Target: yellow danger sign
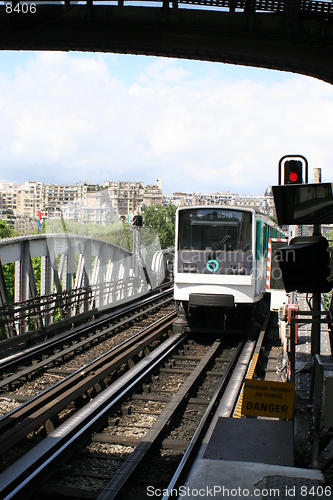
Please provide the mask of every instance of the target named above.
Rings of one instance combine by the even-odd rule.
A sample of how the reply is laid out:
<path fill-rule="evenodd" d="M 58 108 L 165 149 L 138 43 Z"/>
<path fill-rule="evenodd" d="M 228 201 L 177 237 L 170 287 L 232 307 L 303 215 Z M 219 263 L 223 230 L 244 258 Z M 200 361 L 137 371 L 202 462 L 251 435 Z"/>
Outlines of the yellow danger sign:
<path fill-rule="evenodd" d="M 291 383 L 277 382 L 262 380 L 255 380 L 245 379 L 244 388 L 242 408 L 242 414 L 249 416 L 259 416 L 274 417 L 284 419 L 291 419 L 293 415 L 294 398 L 295 390 L 295 384 Z"/>

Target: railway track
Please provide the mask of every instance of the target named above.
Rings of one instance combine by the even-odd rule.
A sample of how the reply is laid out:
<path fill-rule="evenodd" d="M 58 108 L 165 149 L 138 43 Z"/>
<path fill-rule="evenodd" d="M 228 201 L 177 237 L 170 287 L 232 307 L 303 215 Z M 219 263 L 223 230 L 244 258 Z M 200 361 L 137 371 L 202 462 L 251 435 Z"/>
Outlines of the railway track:
<path fill-rule="evenodd" d="M 241 387 L 236 390 L 233 381 L 238 378 L 241 384 L 244 377 L 244 355 L 249 357 L 255 346 L 255 340 L 236 340 L 233 336 L 231 342 L 217 340 L 210 346 L 181 334 L 171 336 L 133 366 L 133 358 L 129 358 L 131 369 L 124 373 L 84 406 L 32 449 L 2 472 L 0 476 L 0 496 L 4 498 L 32 498 L 36 500 L 47 498 L 122 498 L 147 498 L 147 488 L 167 488 L 169 484 L 174 484 L 201 442 L 221 398 L 234 408 Z M 7 447 L 11 441 L 8 433 Z M 69 395 L 62 405 L 70 400 Z M 9 428 L 4 433 L 14 431 Z M 141 346 L 139 353 L 146 348 Z M 27 421 L 35 419 L 30 416 Z"/>
<path fill-rule="evenodd" d="M 55 417 L 71 403 L 79 400 L 79 404 L 83 405 L 82 398 L 87 394 L 90 400 L 93 391 L 97 393 L 111 381 L 110 375 L 127 363 L 131 364 L 135 358 L 161 340 L 162 335 L 170 328 L 176 316 L 176 311 L 170 313 L 132 337 L 85 366 L 83 370 L 79 369 L 69 376 L 20 407 L 14 410 L 0 419 L 0 454 L 2 454 L 45 422 Z"/>
<path fill-rule="evenodd" d="M 156 464 L 166 460 L 174 470 L 178 464 L 211 400 L 211 394 L 221 382 L 221 374 L 223 369 L 223 387 L 235 355 L 235 348 L 221 352 L 221 342 L 217 341 L 209 348 L 184 343 L 187 336 L 176 336 L 171 338 L 123 376 L 108 388 L 113 401 L 107 402 L 106 390 L 47 437 L 42 442 L 16 462 L 0 476 L 0 484 L 7 485 L 7 490 L 0 491 L 6 499 L 28 495 L 23 486 L 26 482 L 29 493 L 38 485 L 41 480 L 53 473 L 60 453 L 62 457 L 61 462 L 81 447 L 84 441 L 90 442 L 82 458 L 82 451 L 72 459 L 68 470 L 62 465 L 58 473 L 59 483 L 57 477 L 35 495 L 36 498 L 44 498 L 53 494 L 58 497 L 61 492 L 73 498 L 81 498 L 83 491 L 86 498 L 97 498 L 96 491 L 90 489 L 92 480 L 98 494 L 112 481 L 117 482 L 124 477 L 124 467 L 128 470 L 129 464 L 136 465 L 141 461 L 144 469 L 144 460 L 150 461 L 150 471 L 155 460 L 151 455 L 159 443 L 164 451 Z M 115 466 L 103 475 L 99 470 L 102 463 L 105 467 L 106 459 L 116 461 L 119 473 L 115 473 Z M 133 494 L 128 492 L 124 484 L 118 484 L 117 489 L 125 488 L 124 498 L 128 498 Z M 71 471 L 75 468 L 75 462 L 81 471 L 81 477 L 74 472 L 74 484 Z M 21 469 L 34 471 L 31 475 L 20 474 Z M 142 371 L 139 365 L 149 363 L 149 369 Z M 161 363 L 165 365 L 157 375 L 156 369 Z M 150 427 L 143 416 L 149 414 Z M 119 388 L 129 387 L 119 395 Z M 113 459 L 114 445 L 118 451 Z M 131 449 L 131 459 L 125 459 Z M 10 486 L 14 493 L 7 493 Z M 127 451 L 119 455 L 119 449 Z M 79 483 L 81 488 L 72 487 Z M 40 473 L 35 470 L 39 464 Z M 133 463 L 133 453 L 137 455 Z M 82 478 L 82 471 L 91 471 L 85 473 Z M 138 487 L 136 483 L 134 498 Z M 49 460 L 50 466 L 40 464 L 47 464 Z M 139 487 L 143 487 L 141 480 Z"/>
<path fill-rule="evenodd" d="M 143 299 L 129 307 L 124 307 L 117 311 L 91 322 L 87 325 L 75 328 L 31 347 L 23 349 L 23 351 L 0 359 L 0 395 L 8 397 L 20 402 L 33 396 L 49 385 L 53 385 L 61 378 L 86 365 L 91 359 L 95 359 L 103 353 L 130 336 L 136 331 L 142 328 L 148 316 L 166 308 L 173 309 L 172 290 L 170 288 L 162 292 L 157 293 L 151 297 Z M 19 388 L 30 381 L 34 381 L 35 388 L 20 392 Z M 42 377 L 39 390 L 36 378 L 39 374 Z M 127 329 L 127 333 L 117 334 Z"/>

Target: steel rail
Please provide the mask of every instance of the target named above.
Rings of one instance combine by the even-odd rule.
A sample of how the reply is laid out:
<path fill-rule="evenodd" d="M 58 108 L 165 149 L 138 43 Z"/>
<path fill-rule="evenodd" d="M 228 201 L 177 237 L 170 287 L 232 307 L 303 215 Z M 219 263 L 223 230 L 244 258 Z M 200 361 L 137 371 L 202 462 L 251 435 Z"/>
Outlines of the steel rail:
<path fill-rule="evenodd" d="M 202 457 L 213 430 L 219 417 L 230 417 L 234 408 L 239 404 L 240 396 L 240 392 L 242 392 L 243 385 L 240 384 L 240 380 L 244 378 L 245 371 L 247 377 L 250 371 L 252 377 L 258 358 L 259 354 L 268 325 L 270 316 L 270 310 L 266 315 L 256 344 L 254 346 L 254 341 L 248 340 L 240 357 L 235 370 L 238 368 L 239 373 L 235 373 L 230 381 L 230 387 L 227 388 L 225 399 L 222 399 L 215 414 L 207 432 L 198 456 Z M 181 461 L 181 462 L 167 488 L 162 500 L 168 500 L 173 489 L 180 485 L 180 481 L 182 477 L 184 469 L 193 454 L 193 450 L 197 444 L 196 435 L 200 431 L 198 429 L 193 438 Z M 222 409 L 224 404 L 226 404 L 226 408 Z M 246 372 L 246 363 L 248 367 Z M 236 418 L 234 410 L 234 418 Z"/>
<path fill-rule="evenodd" d="M 266 332 L 269 322 L 271 312 L 272 311 L 268 310 L 265 318 L 255 347 L 253 353 L 245 378 L 246 379 L 252 379 L 256 368 L 262 346 Z M 238 399 L 237 403 L 233 412 L 233 418 L 241 418 L 242 413 L 241 412 L 243 399 L 244 387 L 244 381 L 241 389 Z"/>
<path fill-rule="evenodd" d="M 76 350 L 84 346 L 97 340 L 101 337 L 108 335 L 111 331 L 149 312 L 165 302 L 156 305 L 151 303 L 166 296 L 172 294 L 170 289 L 156 296 L 152 297 L 130 307 L 126 307 L 110 315 L 84 326 L 78 327 L 48 340 L 33 348 L 23 351 L 22 355 L 17 355 L 13 358 L 11 357 L 0 360 L 0 369 L 2 373 L 7 372 L 12 372 L 24 363 L 26 364 L 34 362 L 34 364 L 25 368 L 17 373 L 0 380 L 0 388 L 10 384 L 17 379 L 27 375 L 46 365 L 51 363 L 68 354 L 72 353 Z M 61 347 L 68 342 L 74 344 L 70 347 L 50 356 L 51 352 Z M 91 330 L 101 328 L 111 322 L 115 323 L 111 326 L 91 335 Z M 35 363 L 36 357 L 41 359 L 44 355 L 50 357 L 42 359 L 40 362 Z M 134 312 L 141 307 L 147 307 L 144 311 Z M 124 315 L 128 315 L 125 319 L 121 319 Z M 77 341 L 78 337 L 82 340 Z M 131 313 L 132 317 L 128 317 Z M 86 335 L 84 339 L 81 338 Z"/>
<path fill-rule="evenodd" d="M 0 419 L 0 454 L 2 454 L 30 433 L 62 410 L 69 404 L 100 382 L 111 373 L 149 346 L 163 334 L 172 324 L 177 315 L 175 310 L 166 316 L 122 343 L 86 366 L 78 370 L 55 386 L 43 392 L 32 400 L 12 411 Z"/>
<path fill-rule="evenodd" d="M 94 399 L 22 457 L 0 475 L 0 496 L 5 500 L 20 498 L 27 498 L 38 489 L 41 481 L 45 482 L 54 472 L 54 468 L 61 462 L 73 454 L 75 449 L 87 441 L 93 432 L 97 431 L 105 421 L 109 413 L 117 408 L 122 402 L 128 398 L 130 393 L 134 391 L 145 382 L 158 367 L 165 362 L 168 358 L 186 339 L 187 335 L 175 334 L 167 340 Z"/>
<path fill-rule="evenodd" d="M 129 479 L 135 469 L 143 459 L 146 454 L 163 430 L 177 409 L 186 397 L 188 393 L 214 355 L 222 343 L 216 340 L 207 352 L 196 367 L 195 367 L 168 404 L 164 409 L 156 421 L 146 434 L 140 441 L 135 449 L 123 464 L 117 471 L 110 482 L 99 496 L 97 500 L 113 500 L 119 493 Z"/>
<path fill-rule="evenodd" d="M 73 325 L 79 325 L 91 318 L 100 316 L 108 311 L 121 308 L 123 303 L 121 300 L 94 307 L 84 312 L 68 315 L 68 311 L 75 305 L 77 309 L 87 298 L 92 299 L 93 294 L 107 293 L 108 295 L 120 292 L 124 284 L 121 279 L 116 281 L 117 282 L 106 286 L 100 284 L 94 285 L 90 285 L 77 289 L 72 289 L 67 291 L 34 297 L 21 302 L 7 303 L 0 307 L 0 325 L 6 329 L 14 322 L 21 323 L 32 318 L 36 324 L 39 320 L 40 313 L 44 317 L 50 317 L 57 309 L 61 310 L 64 316 L 60 321 L 55 322 L 45 325 L 40 325 L 37 329 L 28 331 L 8 338 L 4 341 L 0 343 L 0 351 L 3 343 L 10 346 L 21 345 L 24 340 L 28 343 L 38 339 L 42 336 L 53 336 L 57 332 Z M 137 294 L 136 298 L 128 298 L 127 304 L 131 304 L 139 299 Z M 152 290 L 143 294 L 146 297 L 153 295 L 157 290 Z M 157 288 L 160 290 L 168 285 L 170 288 L 170 283 L 164 283 Z M 135 278 L 131 282 L 127 282 L 127 286 L 134 286 Z"/>
<path fill-rule="evenodd" d="M 167 500 L 170 496 L 173 489 L 176 488 L 179 483 L 180 479 L 185 467 L 194 455 L 197 448 L 204 434 L 207 425 L 212 416 L 212 414 L 217 403 L 221 396 L 230 377 L 231 371 L 239 355 L 241 350 L 244 346 L 244 342 L 238 344 L 237 348 L 231 361 L 226 371 L 214 393 L 196 430 L 180 462 L 171 480 L 168 485 L 164 494 L 162 500 Z"/>
<path fill-rule="evenodd" d="M 254 354 L 257 355 L 257 353 L 260 349 L 270 316 L 270 311 L 268 311 L 265 317 L 258 340 L 248 339 L 237 362 L 235 369 L 231 377 L 226 390 L 223 395 L 212 421 L 205 436 L 197 458 L 202 458 L 204 454 L 215 427 L 219 418 L 226 418 L 231 417 L 236 406 L 243 386 L 243 382 L 246 375 L 251 364 Z"/>
<path fill-rule="evenodd" d="M 17 358 L 27 353 L 38 351 L 40 345 L 51 345 L 55 340 L 67 335 L 70 333 L 74 335 L 78 332 L 84 333 L 86 329 L 93 325 L 97 327 L 102 327 L 105 323 L 114 319 L 118 319 L 118 315 L 124 314 L 133 310 L 137 307 L 143 307 L 151 302 L 171 293 L 173 288 L 169 284 L 168 288 L 163 291 L 161 286 L 158 291 L 151 292 L 140 299 L 131 300 L 124 305 L 116 305 L 103 310 L 93 310 L 93 316 L 99 316 L 88 323 L 89 325 L 86 324 L 74 327 L 69 330 L 63 325 L 67 324 L 67 320 L 52 324 L 47 327 L 43 327 L 39 330 L 24 333 L 15 337 L 4 340 L 0 342 L 0 368 L 8 360 Z M 2 354 L 12 350 L 17 347 L 17 351 L 5 356 Z M 76 317 L 71 318 L 73 324 Z M 90 318 L 85 318 L 86 321 Z"/>
<path fill-rule="evenodd" d="M 246 362 L 248 366 L 246 373 L 247 378 L 251 372 L 251 378 L 256 366 L 260 351 L 268 325 L 270 317 L 270 310 L 268 310 L 255 346 L 253 342 L 249 340 L 246 346 L 244 343 L 239 345 L 234 357 L 233 365 L 239 356 L 238 370 L 241 372 L 235 375 L 233 380 L 230 380 L 231 388 L 227 388 L 225 400 L 222 400 L 209 427 L 209 435 L 208 431 L 204 441 L 207 442 L 207 435 L 210 436 L 213 428 L 215 427 L 217 419 L 221 416 L 231 416 L 233 408 L 238 407 L 244 385 L 240 385 L 240 380 L 244 377 Z M 179 465 L 167 487 L 161 500 L 167 500 L 171 497 L 171 492 L 177 488 L 181 483 L 185 467 L 192 458 L 202 436 L 204 431 L 205 426 L 220 394 L 223 389 L 227 375 L 221 381 L 220 385 L 216 390 L 208 407 Z M 227 408 L 221 413 L 222 405 L 227 401 Z M 245 348 L 239 358 L 240 348 Z M 230 367 L 228 370 L 228 377 L 230 374 Z M 200 456 L 204 455 L 201 449 Z M 252 357 L 249 356 L 252 351 Z M 233 416 L 235 418 L 235 409 Z"/>
<path fill-rule="evenodd" d="M 162 500 L 168 500 L 179 484 L 186 466 L 195 453 L 197 458 L 202 458 L 217 421 L 222 416 L 231 416 L 232 409 L 234 408 L 246 370 L 250 362 L 251 357 L 255 344 L 255 340 L 248 340 L 239 345 L 231 363 L 228 368 L 228 372 L 222 379 L 211 400 L 199 425 L 194 434 L 184 455 L 171 480 L 168 485 L 163 491 L 163 495 Z M 213 410 L 219 399 L 220 401 L 216 410 L 212 416 Z M 105 500 L 113 498 L 112 496 L 108 497 L 106 495 Z M 104 499 L 101 495 L 97 500 L 104 500 Z M 201 444 L 198 452 L 196 451 Z M 234 367 L 233 371 L 231 372 L 232 367 Z M 222 398 L 220 397 L 223 391 Z M 227 386 L 225 386 L 227 380 Z"/>

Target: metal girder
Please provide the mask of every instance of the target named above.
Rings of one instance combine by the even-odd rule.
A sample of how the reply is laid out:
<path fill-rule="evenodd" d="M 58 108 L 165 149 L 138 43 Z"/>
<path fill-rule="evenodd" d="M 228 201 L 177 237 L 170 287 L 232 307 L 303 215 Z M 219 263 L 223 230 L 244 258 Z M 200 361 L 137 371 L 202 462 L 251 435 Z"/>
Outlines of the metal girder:
<path fill-rule="evenodd" d="M 160 6 L 144 7 L 136 6 L 135 0 L 128 7 L 119 0 L 118 5 L 94 5 L 91 1 L 81 5 L 69 4 L 67 9 L 64 5 L 37 4 L 36 13 L 20 14 L 6 14 L 6 6 L 0 6 L 0 50 L 62 50 L 95 51 L 163 56 L 212 61 L 268 68 L 308 75 L 333 83 L 332 59 L 333 55 L 333 7 L 331 2 L 324 2 L 304 0 L 184 0 L 177 2 L 161 2 Z"/>
<path fill-rule="evenodd" d="M 52 294 L 54 286 L 57 293 L 56 297 L 57 297 L 53 304 L 53 308 L 50 310 L 52 311 L 50 317 L 52 323 L 54 320 L 57 312 L 59 309 L 61 319 L 64 319 L 65 315 L 63 309 L 61 301 L 59 298 L 60 297 L 61 287 L 60 274 L 58 270 L 57 260 L 56 255 L 56 239 L 54 238 L 48 237 L 46 241 L 47 242 L 47 246 L 50 263 L 49 271 L 51 275 L 49 279 L 52 284 L 52 288 L 51 292 Z"/>
<path fill-rule="evenodd" d="M 29 329 L 29 318 L 32 311 L 35 328 L 39 328 L 54 321 L 56 315 L 59 310 L 62 319 L 76 315 L 78 311 L 83 312 L 95 307 L 101 307 L 120 299 L 127 299 L 133 295 L 129 284 L 133 278 L 133 258 L 131 253 L 120 247 L 101 240 L 95 240 L 85 237 L 65 235 L 49 235 L 45 236 L 31 236 L 0 240 L 0 313 L 4 320 L 7 337 L 15 335 L 16 331 L 23 333 Z M 2 266 L 11 262 L 15 262 L 15 272 L 14 303 L 10 301 Z M 41 257 L 40 274 L 40 297 L 38 295 L 31 257 Z M 75 270 L 75 260 L 76 256 L 78 264 Z M 95 262 L 92 271 L 92 262 L 94 258 Z"/>
<path fill-rule="evenodd" d="M 51 260 L 49 255 L 45 256 L 41 256 L 41 286 L 40 293 L 41 297 L 50 295 L 53 291 L 54 282 L 54 278 Z M 44 324 L 47 325 L 51 323 L 51 315 L 48 313 L 46 305 L 41 305 L 43 312 L 44 320 Z"/>
<path fill-rule="evenodd" d="M 35 297 L 37 293 L 33 270 L 32 266 L 30 250 L 30 242 L 27 238 L 20 241 L 21 252 L 20 250 L 20 259 L 15 261 L 15 281 L 14 294 L 15 302 L 19 302 L 28 301 L 30 297 Z M 30 315 L 23 311 L 19 315 L 15 314 L 16 321 L 18 322 L 18 326 L 20 333 L 26 332 L 29 328 L 28 324 Z"/>

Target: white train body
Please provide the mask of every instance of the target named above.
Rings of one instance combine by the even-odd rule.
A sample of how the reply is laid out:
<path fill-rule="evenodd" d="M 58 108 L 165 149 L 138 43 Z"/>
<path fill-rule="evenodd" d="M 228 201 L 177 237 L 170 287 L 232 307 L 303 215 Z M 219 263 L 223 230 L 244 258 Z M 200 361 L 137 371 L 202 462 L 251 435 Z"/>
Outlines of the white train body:
<path fill-rule="evenodd" d="M 267 217 L 250 208 L 231 206 L 194 206 L 178 208 L 176 216 L 176 232 L 174 274 L 174 297 L 176 301 L 182 303 L 186 311 L 191 307 L 217 307 L 231 309 L 237 304 L 254 304 L 262 299 L 266 293 L 267 255 L 269 239 L 283 236 L 277 226 Z"/>

